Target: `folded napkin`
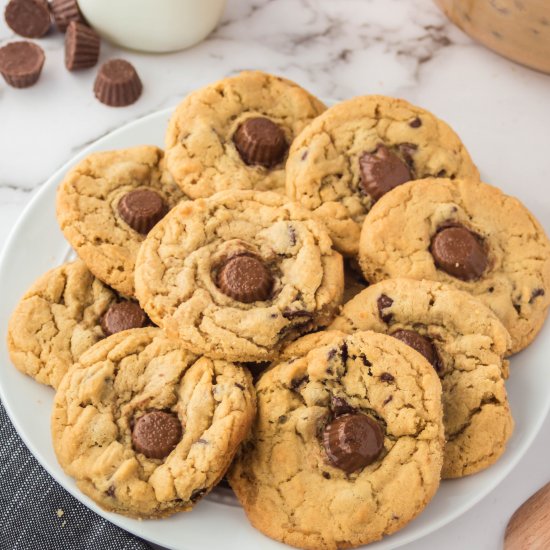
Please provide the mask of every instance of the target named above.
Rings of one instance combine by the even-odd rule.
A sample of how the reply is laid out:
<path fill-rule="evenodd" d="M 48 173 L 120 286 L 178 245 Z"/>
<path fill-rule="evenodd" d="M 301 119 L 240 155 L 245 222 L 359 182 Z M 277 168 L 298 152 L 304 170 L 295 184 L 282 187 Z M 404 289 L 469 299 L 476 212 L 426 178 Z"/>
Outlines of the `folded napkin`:
<path fill-rule="evenodd" d="M 0 548 L 4 550 L 57 550 L 61 549 L 108 550 L 151 550 L 151 546 L 141 540 L 118 528 L 88 509 L 62 488 L 40 465 L 28 450 L 17 434 L 0 401 Z"/>

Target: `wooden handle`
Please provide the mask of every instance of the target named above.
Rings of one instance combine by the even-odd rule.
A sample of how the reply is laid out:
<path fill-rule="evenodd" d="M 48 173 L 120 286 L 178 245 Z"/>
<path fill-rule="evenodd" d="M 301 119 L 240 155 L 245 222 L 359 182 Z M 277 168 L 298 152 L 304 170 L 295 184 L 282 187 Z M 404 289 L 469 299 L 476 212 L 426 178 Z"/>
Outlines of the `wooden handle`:
<path fill-rule="evenodd" d="M 521 505 L 515 512 L 509 521 L 506 529 L 504 541 L 504 550 L 545 550 L 550 549 L 550 483 L 548 483 Z"/>

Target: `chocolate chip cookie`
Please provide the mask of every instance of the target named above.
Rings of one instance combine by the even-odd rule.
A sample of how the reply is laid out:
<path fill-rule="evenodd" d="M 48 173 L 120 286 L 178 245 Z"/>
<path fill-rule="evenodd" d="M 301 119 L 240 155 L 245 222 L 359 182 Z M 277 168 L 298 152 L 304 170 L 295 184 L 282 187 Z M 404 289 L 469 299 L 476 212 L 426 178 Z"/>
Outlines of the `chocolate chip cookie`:
<path fill-rule="evenodd" d="M 80 257 L 96 277 L 126 296 L 134 296 L 134 266 L 137 252 L 148 231 L 177 203 L 183 198 L 183 194 L 163 170 L 163 152 L 154 146 L 142 146 L 123 150 L 91 154 L 71 170 L 60 185 L 57 195 L 57 218 L 64 235 Z"/>
<path fill-rule="evenodd" d="M 509 334 L 493 312 L 469 294 L 438 282 L 407 279 L 392 279 L 373 285 L 359 294 L 344 306 L 340 315 L 329 327 L 349 333 L 366 330 L 387 333 L 404 342 L 423 355 L 431 364 L 441 379 L 446 443 L 442 478 L 462 477 L 477 472 L 496 462 L 503 452 L 514 428 L 503 377 L 507 374 L 507 362 L 503 359 L 510 343 Z"/>
<path fill-rule="evenodd" d="M 171 118 L 166 136 L 166 153 L 167 169 L 186 194 L 193 198 L 208 197 L 216 192 L 229 189 L 284 190 L 285 180 L 284 166 L 290 144 L 301 130 L 326 108 L 321 102 L 294 82 L 258 71 L 247 71 L 205 87 L 187 96 L 179 106 Z"/>
<path fill-rule="evenodd" d="M 462 142 L 450 127 L 430 113 L 403 100 L 381 96 L 362 96 L 340 103 L 329 109 L 304 129 L 292 144 L 286 166 L 286 194 L 313 211 L 326 223 L 337 249 L 347 255 L 356 256 L 362 221 L 372 205 L 391 189 L 408 181 L 432 176 L 453 178 L 460 177 L 480 178 L 478 172 Z"/>
<path fill-rule="evenodd" d="M 153 321 L 195 353 L 238 361 L 263 361 L 274 359 L 283 344 L 331 321 L 341 301 L 343 286 L 342 257 L 332 249 L 332 243 L 322 224 L 312 219 L 309 212 L 295 203 L 288 203 L 284 196 L 273 192 L 241 191 L 225 191 L 206 199 L 182 202 L 151 231 L 141 247 L 136 264 L 136 293 L 142 306 Z"/>
<path fill-rule="evenodd" d="M 268 536 L 296 547 L 316 550 L 346 548 L 369 543 L 400 529 L 423 510 L 438 489 L 443 456 L 443 432 L 440 383 L 435 371 L 422 356 L 395 338 L 372 332 L 359 332 L 349 335 L 334 331 L 324 335 L 322 345 L 277 365 L 265 373 L 257 384 L 258 413 L 250 437 L 244 444 L 229 473 L 229 480 L 251 523 Z"/>
<path fill-rule="evenodd" d="M 105 509 L 130 516 L 142 518 L 167 516 L 176 512 L 188 510 L 222 478 L 238 446 L 249 430 L 255 411 L 255 398 L 250 376 L 246 370 L 226 361 L 198 357 L 180 347 L 179 343 L 168 339 L 159 328 L 144 328 L 118 333 L 98 343 L 86 352 L 68 372 L 61 384 L 55 398 L 52 416 L 52 432 L 55 451 L 60 464 L 67 474 L 75 478 L 80 489 Z"/>
<path fill-rule="evenodd" d="M 12 362 L 20 370 L 40 382 L 57 388 L 68 368 L 77 361 L 81 354 L 105 336 L 127 329 L 141 327 L 149 322 L 145 313 L 136 302 L 124 300 L 114 291 L 105 285 L 90 272 L 82 261 L 78 260 L 54 268 L 39 278 L 25 294 L 15 309 L 9 321 L 7 343 Z"/>
<path fill-rule="evenodd" d="M 530 212 L 516 199 L 504 194 L 495 187 L 469 179 L 426 179 L 405 184 L 391 191 L 375 205 L 366 218 L 362 229 L 359 254 L 360 264 L 367 280 L 375 282 L 388 278 L 403 277 L 434 280 L 448 283 L 475 296 L 496 313 L 512 337 L 511 354 L 520 351 L 532 341 L 542 326 L 550 303 L 550 243 L 542 227 Z"/>

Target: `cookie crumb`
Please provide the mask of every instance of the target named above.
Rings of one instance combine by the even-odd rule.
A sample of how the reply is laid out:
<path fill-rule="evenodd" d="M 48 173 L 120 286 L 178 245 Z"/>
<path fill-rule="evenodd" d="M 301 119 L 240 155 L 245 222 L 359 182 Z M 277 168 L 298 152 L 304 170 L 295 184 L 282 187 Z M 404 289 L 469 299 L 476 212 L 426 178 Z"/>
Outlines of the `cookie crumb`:
<path fill-rule="evenodd" d="M 58 518 L 60 518 L 64 515 L 64 511 L 60 508 L 56 510 L 56 514 Z"/>

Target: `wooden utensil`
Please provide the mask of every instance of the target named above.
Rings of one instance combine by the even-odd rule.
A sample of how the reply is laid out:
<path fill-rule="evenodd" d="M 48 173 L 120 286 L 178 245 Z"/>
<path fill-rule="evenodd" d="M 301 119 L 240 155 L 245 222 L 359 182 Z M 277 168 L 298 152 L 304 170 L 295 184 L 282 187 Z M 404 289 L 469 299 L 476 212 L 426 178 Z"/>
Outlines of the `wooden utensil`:
<path fill-rule="evenodd" d="M 521 505 L 514 513 L 508 523 L 505 534 L 504 541 L 504 550 L 546 550 L 550 549 L 550 481 Z"/>

